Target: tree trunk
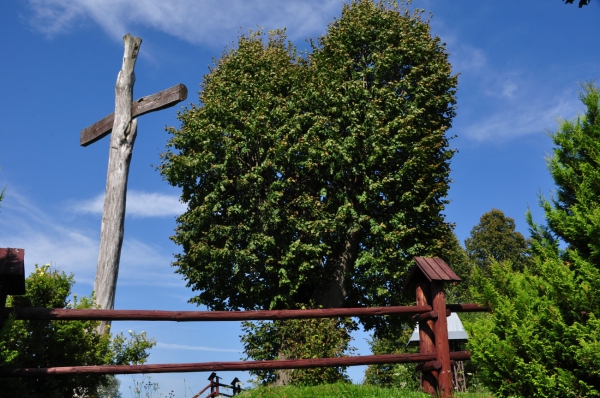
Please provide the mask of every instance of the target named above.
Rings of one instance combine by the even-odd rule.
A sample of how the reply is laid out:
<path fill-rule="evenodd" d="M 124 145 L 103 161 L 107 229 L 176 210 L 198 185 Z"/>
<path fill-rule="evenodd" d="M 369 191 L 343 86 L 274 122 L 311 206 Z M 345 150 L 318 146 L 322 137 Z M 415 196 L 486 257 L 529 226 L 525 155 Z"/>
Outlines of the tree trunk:
<path fill-rule="evenodd" d="M 355 231 L 350 233 L 344 245 L 338 253 L 333 256 L 334 266 L 333 271 L 325 285 L 317 290 L 313 294 L 313 300 L 315 304 L 324 308 L 340 308 L 344 306 L 347 294 L 346 279 L 347 272 L 354 266 L 358 253 L 359 232 Z"/>
<path fill-rule="evenodd" d="M 276 369 L 277 378 L 273 384 L 273 386 L 284 386 L 288 385 L 290 380 L 292 369 L 278 369 L 277 371 Z M 284 360 L 289 359 L 281 352 L 279 352 L 278 355 L 277 359 L 280 360 Z"/>
<path fill-rule="evenodd" d="M 110 143 L 106 190 L 103 211 L 100 246 L 94 287 L 96 303 L 103 309 L 114 309 L 114 304 L 119 264 L 124 232 L 124 224 L 126 201 L 127 182 L 133 147 L 137 132 L 137 120 L 132 120 L 131 109 L 133 98 L 133 87 L 135 80 L 134 67 L 142 40 L 127 34 L 124 38 L 125 49 L 122 68 L 118 75 L 115 91 L 116 96 L 115 114 Z M 103 321 L 98 330 L 101 334 L 106 331 L 105 326 L 110 326 L 110 321 Z"/>

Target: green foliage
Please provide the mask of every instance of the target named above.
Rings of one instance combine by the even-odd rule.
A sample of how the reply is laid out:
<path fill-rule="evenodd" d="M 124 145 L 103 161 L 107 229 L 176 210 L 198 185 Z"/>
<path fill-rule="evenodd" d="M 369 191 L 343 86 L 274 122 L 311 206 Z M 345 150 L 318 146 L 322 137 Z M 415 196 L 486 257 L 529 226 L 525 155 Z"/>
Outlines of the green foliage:
<path fill-rule="evenodd" d="M 324 307 L 399 304 L 402 284 L 414 255 L 434 255 L 452 245 L 451 227 L 442 219 L 449 179 L 449 162 L 453 154 L 445 134 L 454 115 L 456 82 L 443 44 L 431 35 L 427 21 L 392 2 L 353 1 L 343 6 L 341 19 L 334 21 L 309 54 L 299 56 L 282 32 L 271 32 L 267 40 L 262 32 L 240 37 L 237 47 L 224 54 L 204 78 L 200 93 L 200 104 L 180 113 L 181 128 L 169 130 L 172 135 L 161 165 L 162 176 L 173 185 L 182 187 L 182 199 L 189 208 L 179 219 L 174 241 L 183 247 L 174 264 L 197 295 L 190 300 L 217 309 L 293 308 L 297 303 L 307 305 L 311 300 Z M 381 321 L 365 323 L 368 328 L 381 326 Z"/>
<path fill-rule="evenodd" d="M 486 272 L 492 262 L 496 262 L 511 261 L 515 267 L 520 268 L 524 266 L 529 260 L 530 254 L 529 245 L 527 241 L 520 232 L 515 231 L 516 226 L 513 218 L 505 216 L 501 210 L 493 209 L 481 216 L 479 224 L 472 228 L 470 235 L 465 241 L 465 245 L 469 261 Z"/>
<path fill-rule="evenodd" d="M 464 281 L 455 288 L 460 291 L 460 302 L 472 302 L 473 299 L 470 292 L 475 282 L 472 274 L 475 267 L 485 275 L 490 275 L 490 267 L 493 262 L 510 261 L 515 269 L 522 270 L 531 260 L 530 242 L 520 233 L 516 231 L 516 225 L 513 218 L 505 216 L 501 210 L 494 209 L 482 215 L 479 223 L 472 228 L 470 235 L 465 241 L 466 254 L 468 259 L 469 269 L 461 277 Z M 472 320 L 486 315 L 482 314 L 465 314 L 467 320 Z"/>
<path fill-rule="evenodd" d="M 154 345 L 154 340 L 148 340 L 144 332 L 137 334 L 130 331 L 128 338 L 121 333 L 112 339 L 110 334 L 98 335 L 96 331 L 99 321 L 65 321 L 17 320 L 9 318 L 0 332 L 0 368 L 28 368 L 65 366 L 137 364 L 144 363 L 149 354 L 147 350 Z M 26 280 L 26 294 L 22 296 L 9 296 L 7 307 L 16 307 L 77 308 L 82 309 L 96 308 L 91 298 L 73 296 L 72 302 L 67 302 L 74 282 L 73 276 L 51 269 L 48 264 L 37 268 Z M 3 387 L 0 391 L 0 397 L 64 397 L 76 395 L 82 397 L 95 396 L 97 390 L 114 382 L 111 377 L 92 375 L 77 375 L 34 378 L 2 379 Z"/>
<path fill-rule="evenodd" d="M 488 304 L 493 310 L 492 316 L 481 320 L 472 326 L 470 344 L 475 360 L 480 364 L 482 380 L 500 396 L 554 397 L 581 396 L 600 396 L 600 321 L 600 298 L 597 293 L 600 288 L 600 264 L 598 255 L 600 226 L 598 193 L 600 177 L 600 89 L 589 82 L 583 85 L 582 101 L 586 107 L 586 113 L 573 121 L 563 121 L 558 131 L 551 135 L 556 147 L 553 155 L 548 161 L 550 171 L 557 185 L 557 197 L 550 201 L 541 199 L 549 226 L 543 227 L 535 225 L 528 214 L 532 237 L 532 263 L 526 265 L 522 271 L 515 268 L 510 261 L 490 264 L 491 277 L 486 277 L 479 271 L 476 277 L 479 288 L 476 294 L 480 302 Z M 566 244 L 566 249 L 560 249 L 560 241 Z"/>
<path fill-rule="evenodd" d="M 420 388 L 419 378 L 419 374 L 415 369 L 414 364 L 384 364 L 380 365 L 371 365 L 366 369 L 364 384 L 369 385 L 373 385 L 386 388 L 393 388 L 416 391 Z M 412 334 L 412 328 L 406 327 L 401 336 L 396 338 L 392 337 L 385 338 L 373 336 L 369 344 L 372 352 L 376 355 L 385 354 L 408 353 L 413 353 L 418 352 L 418 347 L 408 347 L 407 344 Z"/>
<path fill-rule="evenodd" d="M 160 166 L 163 177 L 171 184 L 182 188 L 182 201 L 188 204 L 187 212 L 179 217 L 174 242 L 183 247 L 174 264 L 196 294 L 190 301 L 216 309 L 283 309 L 314 305 L 324 307 L 400 305 L 407 301 L 400 293 L 414 255 L 446 256 L 458 250 L 457 258 L 465 258 L 443 214 L 449 182 L 449 163 L 453 153 L 445 135 L 455 114 L 457 76 L 452 74 L 444 44 L 431 35 L 428 21 L 393 1 L 353 1 L 343 5 L 341 18 L 330 24 L 325 35 L 312 44 L 312 52 L 299 55 L 282 31 L 241 35 L 237 47 L 225 52 L 202 81 L 199 104 L 179 114 L 180 129 L 169 128 L 172 135 Z M 283 333 L 282 326 L 263 323 L 246 331 L 279 340 L 275 333 Z M 392 318 L 370 316 L 360 321 L 369 329 L 381 334 Z M 261 350 L 249 352 L 249 357 L 280 355 L 270 348 L 286 346 L 275 339 Z"/>
<path fill-rule="evenodd" d="M 301 387 L 290 386 L 284 387 L 261 387 L 242 392 L 239 396 L 241 398 L 430 398 L 431 396 L 422 392 L 412 391 L 405 389 L 385 388 L 369 385 L 356 385 L 345 383 L 334 384 L 321 386 Z M 491 394 L 478 394 L 460 393 L 453 395 L 458 398 L 491 398 Z"/>
<path fill-rule="evenodd" d="M 136 380 L 134 376 L 133 381 L 133 389 L 131 386 L 129 387 L 132 398 L 148 398 L 161 397 L 172 398 L 175 396 L 172 390 L 166 395 L 165 395 L 159 391 L 160 389 L 159 384 L 151 381 L 151 376 L 142 375 L 142 380 Z"/>
<path fill-rule="evenodd" d="M 243 322 L 242 327 L 245 334 L 241 336 L 247 358 L 256 360 L 294 359 L 327 358 L 345 356 L 353 350 L 350 346 L 351 334 L 358 326 L 350 318 L 324 319 L 311 319 L 265 322 Z M 256 375 L 264 385 L 279 381 L 280 384 L 303 385 L 307 386 L 322 384 L 329 384 L 348 380 L 344 367 L 330 367 L 328 368 L 298 369 L 290 371 L 280 372 L 269 370 L 250 371 L 250 373 Z"/>
<path fill-rule="evenodd" d="M 102 385 L 100 385 L 96 391 L 96 395 L 95 398 L 123 398 L 123 397 L 119 390 L 121 382 L 115 375 L 108 375 Z"/>
<path fill-rule="evenodd" d="M 600 264 L 600 202 L 598 198 L 600 194 L 600 96 L 598 87 L 589 82 L 583 85 L 584 92 L 580 97 L 587 109 L 585 114 L 572 121 L 563 120 L 557 132 L 551 135 L 556 148 L 552 157 L 548 159 L 549 170 L 557 186 L 556 198 L 542 201 L 550 231 L 567 244 L 570 250 L 575 251 L 595 264 Z"/>

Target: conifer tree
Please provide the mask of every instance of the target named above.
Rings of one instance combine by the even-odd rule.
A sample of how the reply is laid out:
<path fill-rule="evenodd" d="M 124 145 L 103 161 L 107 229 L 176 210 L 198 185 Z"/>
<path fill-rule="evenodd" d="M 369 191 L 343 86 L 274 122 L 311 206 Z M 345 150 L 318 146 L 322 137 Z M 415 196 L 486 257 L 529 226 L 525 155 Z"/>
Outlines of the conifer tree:
<path fill-rule="evenodd" d="M 523 271 L 516 270 L 511 261 L 493 262 L 490 267 L 491 277 L 479 275 L 477 296 L 481 302 L 489 305 L 493 311 L 492 316 L 483 318 L 470 330 L 470 345 L 484 381 L 499 397 L 519 396 L 536 397 L 600 396 L 600 298 L 597 293 L 600 289 L 600 259 L 598 255 L 600 227 L 600 100 L 600 88 L 592 83 L 582 85 L 581 99 L 586 109 L 584 114 L 572 121 L 562 121 L 557 132 L 550 134 L 556 147 L 549 161 L 549 168 L 557 186 L 556 198 L 540 201 L 546 213 L 547 226 L 536 226 L 529 213 L 528 218 L 532 235 L 532 262 L 524 267 Z"/>

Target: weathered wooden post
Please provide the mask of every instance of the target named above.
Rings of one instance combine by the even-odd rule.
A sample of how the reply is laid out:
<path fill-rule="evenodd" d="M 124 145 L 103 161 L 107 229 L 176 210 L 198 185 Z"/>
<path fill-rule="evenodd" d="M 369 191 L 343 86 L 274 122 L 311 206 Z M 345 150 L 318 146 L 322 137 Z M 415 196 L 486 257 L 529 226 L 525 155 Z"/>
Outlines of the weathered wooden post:
<path fill-rule="evenodd" d="M 187 88 L 182 84 L 133 102 L 133 88 L 135 80 L 134 68 L 142 40 L 127 34 L 124 38 L 125 47 L 122 68 L 118 75 L 115 90 L 115 112 L 81 132 L 80 144 L 85 147 L 112 132 L 109 151 L 109 160 L 102 220 L 100 246 L 94 287 L 96 302 L 102 309 L 113 309 L 124 230 L 127 183 L 133 148 L 137 133 L 137 120 L 133 117 L 172 106 L 187 98 Z M 105 332 L 105 325 L 110 325 L 110 321 L 102 321 L 98 332 Z"/>
<path fill-rule="evenodd" d="M 12 248 L 0 248 L 0 310 L 4 309 L 6 305 L 6 300 L 8 295 L 20 295 L 25 294 L 24 252 L 24 249 Z M 3 316 L 0 316 L 0 329 L 2 328 L 5 320 Z"/>
<path fill-rule="evenodd" d="M 432 307 L 432 311 L 418 315 L 414 317 L 419 323 L 420 353 L 435 353 L 437 360 L 418 365 L 417 369 L 423 372 L 422 385 L 424 391 L 435 396 L 439 394 L 442 398 L 452 397 L 453 391 L 452 374 L 447 326 L 447 312 L 443 282 L 457 282 L 461 280 L 444 261 L 438 258 L 427 258 L 415 257 L 416 266 L 411 273 L 405 284 L 405 290 L 415 285 L 417 305 L 428 305 Z"/>
<path fill-rule="evenodd" d="M 234 396 L 240 394 L 242 390 L 241 387 L 241 381 L 236 377 L 231 381 L 232 391 L 233 391 L 232 394 Z"/>

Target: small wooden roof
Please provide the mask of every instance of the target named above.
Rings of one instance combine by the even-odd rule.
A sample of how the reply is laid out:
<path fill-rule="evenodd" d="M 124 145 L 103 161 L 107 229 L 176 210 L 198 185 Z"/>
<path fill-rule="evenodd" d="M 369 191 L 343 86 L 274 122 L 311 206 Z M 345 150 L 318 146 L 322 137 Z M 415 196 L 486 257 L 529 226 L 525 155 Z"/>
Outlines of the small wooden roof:
<path fill-rule="evenodd" d="M 20 295 L 25 294 L 24 254 L 24 249 L 8 248 L 0 248 L 0 282 L 4 287 L 6 289 L 4 293 L 10 295 Z"/>
<path fill-rule="evenodd" d="M 429 281 L 456 282 L 461 281 L 461 279 L 441 258 L 434 258 L 414 257 L 416 267 L 414 267 L 404 285 L 404 292 L 411 286 L 425 279 Z"/>
<path fill-rule="evenodd" d="M 415 257 L 414 260 L 418 267 L 423 273 L 429 281 L 461 281 L 460 277 L 457 276 L 454 272 L 442 259 L 438 258 L 431 258 Z"/>

